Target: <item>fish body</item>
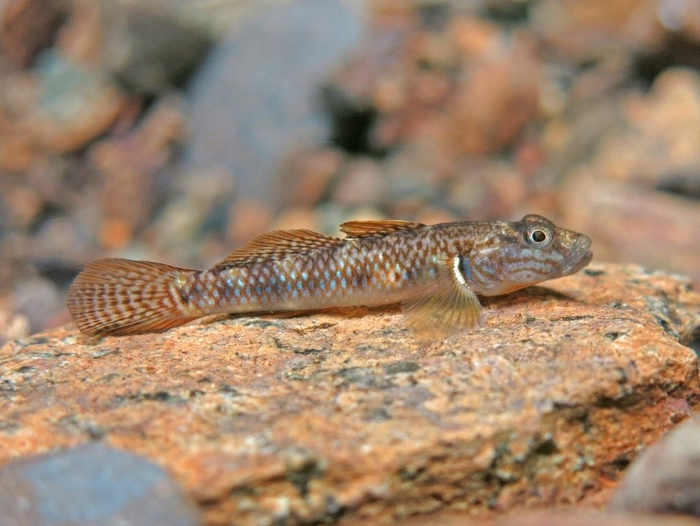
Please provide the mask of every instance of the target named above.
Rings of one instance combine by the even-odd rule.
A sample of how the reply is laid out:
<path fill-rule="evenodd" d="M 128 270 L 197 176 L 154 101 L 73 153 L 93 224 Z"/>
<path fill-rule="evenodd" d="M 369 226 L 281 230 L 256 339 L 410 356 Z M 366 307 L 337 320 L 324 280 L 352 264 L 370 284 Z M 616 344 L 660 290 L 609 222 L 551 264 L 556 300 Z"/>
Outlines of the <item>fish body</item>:
<path fill-rule="evenodd" d="M 477 297 L 505 294 L 537 283 L 571 274 L 586 266 L 591 260 L 590 239 L 584 235 L 556 227 L 542 216 L 528 215 L 518 222 L 457 222 L 429 226 L 418 223 L 397 221 L 351 221 L 340 226 L 346 238 L 330 237 L 307 230 L 274 231 L 258 237 L 236 250 L 212 269 L 199 271 L 155 263 L 115 259 L 99 260 L 90 264 L 75 280 L 68 293 L 68 307 L 79 329 L 87 335 L 122 335 L 161 331 L 207 315 L 229 313 L 312 310 L 330 307 L 367 306 L 401 303 L 408 326 L 421 336 L 441 337 L 479 325 L 484 317 Z"/>

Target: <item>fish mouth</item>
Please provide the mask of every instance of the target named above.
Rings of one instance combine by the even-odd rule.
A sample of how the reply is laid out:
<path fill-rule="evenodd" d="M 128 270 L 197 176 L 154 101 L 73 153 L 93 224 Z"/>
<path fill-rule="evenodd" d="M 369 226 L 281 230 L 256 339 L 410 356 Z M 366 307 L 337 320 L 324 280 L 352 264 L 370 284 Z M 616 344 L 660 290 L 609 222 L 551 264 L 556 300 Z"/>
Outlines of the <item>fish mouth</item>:
<path fill-rule="evenodd" d="M 566 266 L 565 275 L 576 273 L 588 265 L 592 261 L 593 254 L 590 248 L 592 241 L 587 236 L 581 235 L 572 248 L 568 258 L 568 265 Z"/>

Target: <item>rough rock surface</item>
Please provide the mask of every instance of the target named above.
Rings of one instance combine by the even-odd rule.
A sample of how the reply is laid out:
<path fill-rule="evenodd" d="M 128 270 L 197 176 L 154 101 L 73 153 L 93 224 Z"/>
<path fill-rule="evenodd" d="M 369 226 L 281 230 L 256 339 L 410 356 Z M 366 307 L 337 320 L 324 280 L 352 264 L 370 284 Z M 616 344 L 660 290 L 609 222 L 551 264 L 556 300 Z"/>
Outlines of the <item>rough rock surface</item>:
<path fill-rule="evenodd" d="M 630 267 L 596 265 L 577 275 L 486 302 L 487 322 L 481 330 L 427 346 L 416 343 L 405 329 L 398 309 L 356 310 L 296 317 L 237 318 L 190 325 L 157 335 L 92 340 L 79 335 L 72 326 L 9 343 L 0 349 L 0 461 L 95 440 L 142 455 L 166 468 L 200 504 L 208 524 L 263 524 L 342 520 L 344 524 L 399 518 L 440 509 L 507 510 L 518 506 L 575 503 L 613 482 L 637 451 L 689 415 L 700 398 L 697 355 L 683 344 L 696 337 L 700 323 L 700 298 L 683 278 Z"/>

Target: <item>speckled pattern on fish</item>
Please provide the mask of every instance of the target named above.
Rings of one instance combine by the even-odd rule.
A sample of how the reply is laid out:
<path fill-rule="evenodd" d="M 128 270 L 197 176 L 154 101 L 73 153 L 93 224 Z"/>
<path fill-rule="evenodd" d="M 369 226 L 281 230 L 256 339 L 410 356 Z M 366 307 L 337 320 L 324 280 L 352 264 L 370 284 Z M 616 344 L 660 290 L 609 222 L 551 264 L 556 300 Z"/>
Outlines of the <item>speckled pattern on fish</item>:
<path fill-rule="evenodd" d="M 571 274 L 586 266 L 591 260 L 590 239 L 582 234 L 556 227 L 544 217 L 529 215 L 517 222 L 459 222 L 427 226 L 419 223 L 398 221 L 351 221 L 340 226 L 346 238 L 330 237 L 307 230 L 274 231 L 255 238 L 211 269 L 204 271 L 184 269 L 158 263 L 113 259 L 99 260 L 90 264 L 76 279 L 68 293 L 68 307 L 79 329 L 87 335 L 125 335 L 165 330 L 210 314 L 273 311 L 295 311 L 336 307 L 401 303 L 408 326 L 421 336 L 442 338 L 462 329 L 473 328 L 481 323 L 484 314 L 476 295 L 489 296 L 504 294 L 547 280 Z"/>

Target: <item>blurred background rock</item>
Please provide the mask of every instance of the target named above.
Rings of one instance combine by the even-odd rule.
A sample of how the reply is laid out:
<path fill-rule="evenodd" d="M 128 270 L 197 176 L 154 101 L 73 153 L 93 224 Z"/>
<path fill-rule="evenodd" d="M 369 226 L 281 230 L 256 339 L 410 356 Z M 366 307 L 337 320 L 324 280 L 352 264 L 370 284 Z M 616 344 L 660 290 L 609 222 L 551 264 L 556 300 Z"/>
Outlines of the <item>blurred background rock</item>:
<path fill-rule="evenodd" d="M 687 0 L 269 0 L 1 0 L 0 5 L 0 342 L 69 321 L 63 306 L 63 292 L 82 265 L 101 256 L 131 257 L 204 268 L 223 258 L 233 247 L 270 228 L 311 228 L 331 235 L 348 218 L 391 218 L 423 221 L 515 219 L 537 212 L 592 236 L 597 260 L 629 261 L 688 274 L 700 285 L 700 2 Z"/>

